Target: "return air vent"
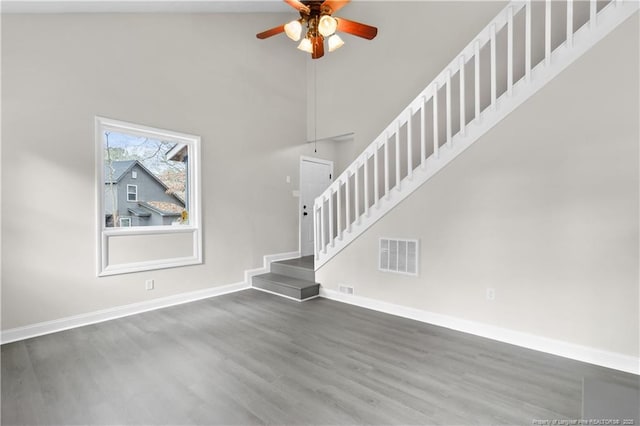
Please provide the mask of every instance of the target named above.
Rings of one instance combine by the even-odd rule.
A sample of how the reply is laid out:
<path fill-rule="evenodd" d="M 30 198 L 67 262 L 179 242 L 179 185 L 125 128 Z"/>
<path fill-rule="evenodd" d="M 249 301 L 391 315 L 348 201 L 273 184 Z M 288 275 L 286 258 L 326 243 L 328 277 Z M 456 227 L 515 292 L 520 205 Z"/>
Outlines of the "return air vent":
<path fill-rule="evenodd" d="M 418 275 L 418 240 L 395 239 L 381 238 L 379 248 L 379 270 L 386 272 L 392 272 L 410 275 Z"/>
<path fill-rule="evenodd" d="M 342 293 L 350 295 L 353 295 L 354 293 L 354 289 L 353 287 L 344 285 L 340 285 L 339 287 L 339 291 Z"/>

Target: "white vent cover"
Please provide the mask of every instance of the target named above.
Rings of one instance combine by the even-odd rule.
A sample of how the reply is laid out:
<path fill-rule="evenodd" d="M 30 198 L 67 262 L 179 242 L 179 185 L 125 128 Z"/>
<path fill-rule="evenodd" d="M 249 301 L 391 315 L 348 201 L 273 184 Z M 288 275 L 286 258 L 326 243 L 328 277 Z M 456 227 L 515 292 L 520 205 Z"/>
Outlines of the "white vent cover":
<path fill-rule="evenodd" d="M 379 251 L 379 270 L 386 272 L 392 272 L 413 275 L 418 275 L 418 240 L 394 239 L 380 238 Z"/>

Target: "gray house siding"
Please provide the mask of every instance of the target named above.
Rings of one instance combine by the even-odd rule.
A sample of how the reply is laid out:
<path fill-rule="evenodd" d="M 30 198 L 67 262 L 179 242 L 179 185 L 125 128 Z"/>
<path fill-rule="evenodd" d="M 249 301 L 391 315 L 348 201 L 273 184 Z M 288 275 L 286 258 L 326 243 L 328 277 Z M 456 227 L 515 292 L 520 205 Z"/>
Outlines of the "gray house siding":
<path fill-rule="evenodd" d="M 184 203 L 178 197 L 166 193 L 166 188 L 144 168 L 136 161 L 130 169 L 120 170 L 117 179 L 117 183 L 109 184 L 107 179 L 105 186 L 105 216 L 113 214 L 113 205 L 112 184 L 117 202 L 119 218 L 131 218 L 131 226 L 151 226 L 170 225 L 179 218 L 180 214 L 166 214 L 158 209 L 153 209 L 142 204 L 148 202 L 169 202 L 184 208 Z M 130 201 L 128 186 L 135 185 L 137 198 Z M 120 166 L 127 166 L 126 162 L 115 162 Z"/>

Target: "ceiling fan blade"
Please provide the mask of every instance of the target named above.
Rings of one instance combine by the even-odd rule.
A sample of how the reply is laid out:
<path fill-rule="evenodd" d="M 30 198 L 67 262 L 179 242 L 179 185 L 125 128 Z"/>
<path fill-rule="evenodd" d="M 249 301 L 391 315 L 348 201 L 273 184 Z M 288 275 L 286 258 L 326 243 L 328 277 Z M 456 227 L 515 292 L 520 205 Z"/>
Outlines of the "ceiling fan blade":
<path fill-rule="evenodd" d="M 300 12 L 303 12 L 307 14 L 310 13 L 310 8 L 298 0 L 283 0 L 292 7 Z"/>
<path fill-rule="evenodd" d="M 324 38 L 320 35 L 312 38 L 313 51 L 312 55 L 312 59 L 316 59 L 320 58 L 325 55 L 324 54 Z"/>
<path fill-rule="evenodd" d="M 329 9 L 329 14 L 332 14 L 336 12 L 345 6 L 351 1 L 349 0 L 326 0 L 322 3 L 321 8 L 321 10 Z"/>
<path fill-rule="evenodd" d="M 350 34 L 370 40 L 376 37 L 378 31 L 376 27 L 371 26 L 342 18 L 337 18 L 337 31 L 341 31 Z"/>
<path fill-rule="evenodd" d="M 256 37 L 259 39 L 265 39 L 267 38 L 281 33 L 284 32 L 284 25 L 280 25 L 280 26 L 272 28 L 263 32 L 257 34 Z"/>

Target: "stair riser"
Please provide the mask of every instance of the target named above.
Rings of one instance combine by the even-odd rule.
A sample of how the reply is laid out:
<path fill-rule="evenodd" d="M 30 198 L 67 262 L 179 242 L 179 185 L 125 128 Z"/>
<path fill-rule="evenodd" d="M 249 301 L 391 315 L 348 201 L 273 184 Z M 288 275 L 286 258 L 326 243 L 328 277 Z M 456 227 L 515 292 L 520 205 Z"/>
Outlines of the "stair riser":
<path fill-rule="evenodd" d="M 315 273 L 314 271 L 284 264 L 276 263 L 271 263 L 271 272 L 295 278 L 315 282 Z"/>
<path fill-rule="evenodd" d="M 309 287 L 302 289 L 297 289 L 280 285 L 276 283 L 256 277 L 253 277 L 252 282 L 252 286 L 266 290 L 274 293 L 293 298 L 297 300 L 300 300 L 319 295 L 319 285 Z"/>

